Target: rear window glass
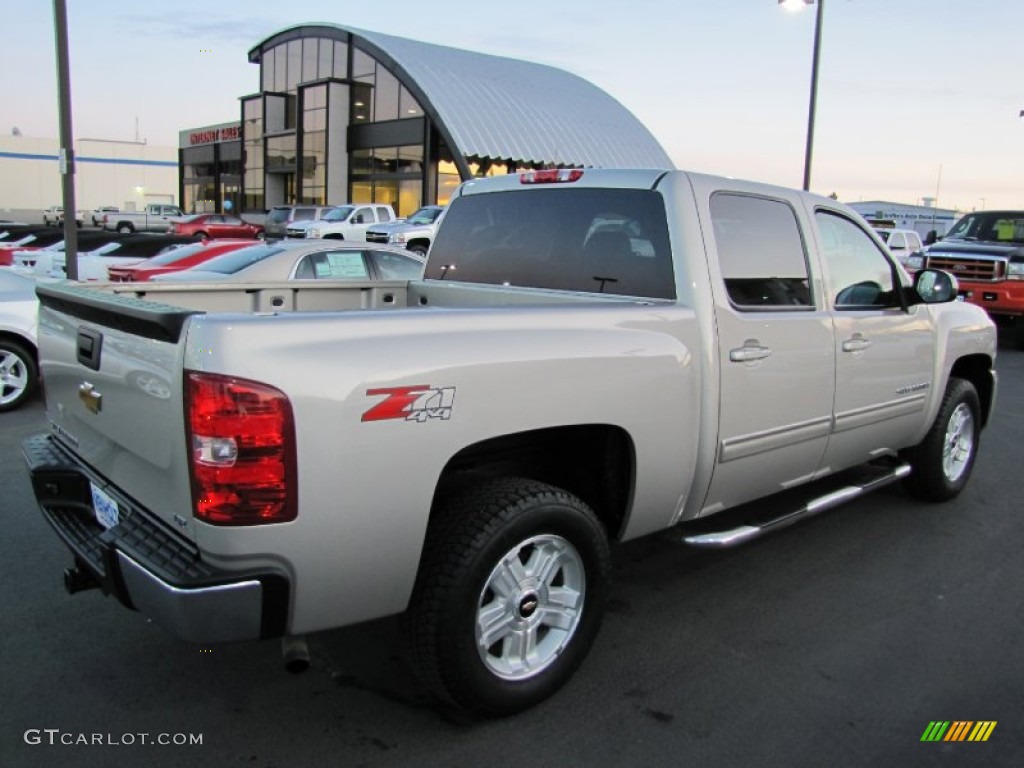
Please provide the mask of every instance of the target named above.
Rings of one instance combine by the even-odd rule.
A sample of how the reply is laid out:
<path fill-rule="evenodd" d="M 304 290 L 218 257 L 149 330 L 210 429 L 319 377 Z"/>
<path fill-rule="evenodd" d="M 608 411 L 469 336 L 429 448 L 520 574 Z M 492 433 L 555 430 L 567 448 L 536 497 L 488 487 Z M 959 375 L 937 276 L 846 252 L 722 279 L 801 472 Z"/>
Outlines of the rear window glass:
<path fill-rule="evenodd" d="M 667 299 L 676 297 L 664 202 L 658 193 L 648 190 L 584 188 L 560 188 L 470 195 L 456 199 L 450 207 L 431 252 L 426 272 L 427 278 Z"/>
<path fill-rule="evenodd" d="M 266 245 L 260 245 L 242 248 L 238 250 L 217 256 L 202 263 L 199 267 L 202 271 L 207 271 L 225 274 L 233 274 L 238 271 L 281 252 L 285 248 Z"/>
<path fill-rule="evenodd" d="M 195 244 L 174 249 L 153 257 L 147 261 L 146 266 L 160 266 L 170 264 L 204 250 L 207 247 L 201 244 Z"/>

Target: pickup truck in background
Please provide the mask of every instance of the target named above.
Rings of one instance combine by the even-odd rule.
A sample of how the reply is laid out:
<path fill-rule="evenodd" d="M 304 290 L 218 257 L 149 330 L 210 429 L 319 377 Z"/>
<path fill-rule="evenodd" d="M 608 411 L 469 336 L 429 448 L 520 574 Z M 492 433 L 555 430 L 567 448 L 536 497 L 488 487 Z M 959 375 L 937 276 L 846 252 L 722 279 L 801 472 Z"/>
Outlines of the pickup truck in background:
<path fill-rule="evenodd" d="M 367 242 L 391 244 L 426 255 L 443 217 L 445 206 L 429 205 L 421 208 L 405 219 L 372 226 L 367 229 L 365 238 Z"/>
<path fill-rule="evenodd" d="M 43 212 L 43 220 L 44 226 L 62 226 L 64 221 L 64 210 L 62 206 L 52 206 Z M 84 218 L 82 213 L 78 212 L 75 217 L 76 221 L 76 227 L 83 227 Z"/>
<path fill-rule="evenodd" d="M 136 232 L 167 232 L 171 218 L 185 216 L 178 206 L 165 204 L 150 204 L 141 212 L 120 211 L 106 213 L 103 217 L 103 229 L 125 234 Z"/>
<path fill-rule="evenodd" d="M 311 238 L 365 241 L 368 228 L 374 224 L 395 221 L 395 213 L 390 205 L 382 204 L 370 205 L 342 205 L 325 212 L 320 218 L 309 221 L 298 221 L 287 224 L 287 238 Z"/>
<path fill-rule="evenodd" d="M 1024 211 L 1005 210 L 975 212 L 963 216 L 942 240 L 910 256 L 907 261 L 908 270 L 931 268 L 951 272 L 957 279 L 961 298 L 984 309 L 1001 324 L 1014 327 L 1016 345 L 1024 349 Z"/>
<path fill-rule="evenodd" d="M 956 299 L 956 281 L 945 272 L 924 268 L 911 279 L 850 208 L 810 193 L 681 171 L 572 169 L 539 171 L 467 181 L 454 195 L 420 281 L 364 283 L 40 285 L 40 360 L 50 429 L 24 442 L 24 453 L 39 507 L 74 559 L 64 578 L 69 593 L 99 587 L 186 640 L 205 643 L 279 637 L 292 669 L 309 663 L 305 634 L 403 612 L 414 669 L 440 698 L 485 716 L 521 711 L 559 690 L 581 663 L 598 633 L 609 592 L 610 544 L 670 529 L 687 546 L 717 548 L 749 541 L 898 480 L 916 497 L 935 502 L 954 498 L 967 484 L 996 398 L 996 328 L 981 309 Z"/>
<path fill-rule="evenodd" d="M 889 228 L 875 228 L 875 232 L 886 244 L 890 252 L 901 264 L 905 266 L 910 255 L 919 251 L 924 247 L 920 234 L 916 230 Z"/>

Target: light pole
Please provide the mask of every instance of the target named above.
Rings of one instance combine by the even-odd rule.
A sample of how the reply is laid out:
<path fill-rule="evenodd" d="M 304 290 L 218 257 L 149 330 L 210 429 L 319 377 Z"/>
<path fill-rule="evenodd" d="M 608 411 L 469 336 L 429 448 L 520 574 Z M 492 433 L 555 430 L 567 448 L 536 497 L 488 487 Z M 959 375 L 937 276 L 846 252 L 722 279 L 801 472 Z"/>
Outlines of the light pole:
<path fill-rule="evenodd" d="M 71 107 L 70 82 L 70 70 L 67 31 L 67 17 L 65 0 L 54 0 L 55 47 L 56 51 L 58 83 L 58 104 L 60 139 L 59 169 L 62 177 L 62 197 L 64 209 L 64 237 L 65 267 L 67 278 L 73 281 L 78 280 L 77 255 L 78 250 L 76 205 L 74 180 L 75 168 Z"/>
<path fill-rule="evenodd" d="M 803 190 L 808 191 L 810 186 L 810 179 L 814 134 L 821 37 L 824 0 L 778 0 L 778 4 L 789 10 L 796 10 L 806 5 L 811 5 L 817 3 L 813 49 L 812 68 L 805 153 L 803 184 Z"/>

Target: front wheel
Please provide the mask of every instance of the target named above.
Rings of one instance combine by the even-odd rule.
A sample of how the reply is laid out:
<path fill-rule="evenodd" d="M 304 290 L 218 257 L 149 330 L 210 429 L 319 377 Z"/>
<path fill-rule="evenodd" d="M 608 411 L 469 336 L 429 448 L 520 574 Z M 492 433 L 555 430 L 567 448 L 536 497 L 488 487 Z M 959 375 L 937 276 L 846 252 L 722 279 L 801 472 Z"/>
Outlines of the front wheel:
<path fill-rule="evenodd" d="M 905 481 L 905 485 L 912 494 L 929 501 L 946 501 L 958 495 L 966 485 L 974 465 L 980 440 L 981 416 L 980 402 L 974 386 L 964 379 L 951 378 L 934 423 L 922 441 L 905 454 L 912 467 L 912 473 Z"/>
<path fill-rule="evenodd" d="M 582 663 L 599 629 L 609 588 L 610 558 L 605 529 L 585 503 L 561 489 L 525 479 L 507 479 L 488 482 L 452 498 L 431 523 L 420 571 L 406 623 L 417 673 L 438 696 L 469 711 L 488 716 L 509 715 L 535 705 L 558 690 Z"/>
<path fill-rule="evenodd" d="M 23 404 L 37 389 L 39 377 L 35 357 L 22 345 L 12 341 L 0 340 L 0 412 L 12 410 Z"/>

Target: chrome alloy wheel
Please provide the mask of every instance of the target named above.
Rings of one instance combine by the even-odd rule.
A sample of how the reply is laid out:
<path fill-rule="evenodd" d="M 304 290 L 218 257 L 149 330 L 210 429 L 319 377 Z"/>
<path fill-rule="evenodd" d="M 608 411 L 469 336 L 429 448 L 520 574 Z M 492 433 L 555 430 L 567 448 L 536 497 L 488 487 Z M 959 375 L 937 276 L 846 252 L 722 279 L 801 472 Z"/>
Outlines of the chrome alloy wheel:
<path fill-rule="evenodd" d="M 23 359 L 13 352 L 8 350 L 0 349 L 0 405 L 4 405 L 12 402 L 23 396 L 29 384 L 29 374 L 26 363 Z"/>
<path fill-rule="evenodd" d="M 548 534 L 530 538 L 507 552 L 490 573 L 478 599 L 476 615 L 476 643 L 480 657 L 490 671 L 504 680 L 524 680 L 541 673 L 556 660 L 569 643 L 580 622 L 585 598 L 586 576 L 581 555 L 570 542 L 560 536 Z"/>
<path fill-rule="evenodd" d="M 974 418 L 970 407 L 965 403 L 961 402 L 954 410 L 947 423 L 943 451 L 942 465 L 945 476 L 951 482 L 956 482 L 968 467 L 974 448 Z"/>

